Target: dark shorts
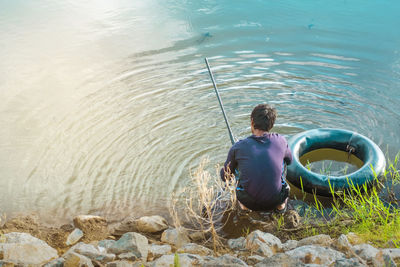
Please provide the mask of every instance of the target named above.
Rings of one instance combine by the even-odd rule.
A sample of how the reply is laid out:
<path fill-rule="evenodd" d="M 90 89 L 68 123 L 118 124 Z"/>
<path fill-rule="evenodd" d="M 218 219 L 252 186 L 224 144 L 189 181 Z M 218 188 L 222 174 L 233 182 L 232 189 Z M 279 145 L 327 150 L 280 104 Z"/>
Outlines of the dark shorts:
<path fill-rule="evenodd" d="M 237 199 L 245 206 L 249 209 L 253 210 L 254 211 L 268 211 L 273 210 L 279 205 L 285 202 L 286 198 L 290 197 L 289 196 L 290 190 L 289 184 L 285 183 L 283 185 L 282 183 L 282 188 L 279 194 L 278 194 L 267 203 L 258 202 L 244 190 L 236 190 Z"/>

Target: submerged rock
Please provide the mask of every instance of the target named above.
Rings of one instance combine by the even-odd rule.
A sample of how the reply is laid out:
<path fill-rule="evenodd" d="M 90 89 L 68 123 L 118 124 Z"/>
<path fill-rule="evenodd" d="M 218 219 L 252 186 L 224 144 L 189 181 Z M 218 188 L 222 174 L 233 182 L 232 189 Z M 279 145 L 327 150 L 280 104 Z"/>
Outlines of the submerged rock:
<path fill-rule="evenodd" d="M 56 250 L 48 245 L 47 243 L 26 233 L 18 233 L 14 232 L 3 235 L 3 239 L 4 243 L 0 243 L 0 252 L 1 260 L 11 263 L 19 265 L 43 265 L 52 260 L 58 258 L 58 255 Z"/>
<path fill-rule="evenodd" d="M 107 250 L 108 252 L 116 254 L 128 253 L 130 252 L 134 254 L 143 261 L 146 261 L 149 249 L 148 240 L 146 237 L 138 233 L 130 232 L 126 233 Z"/>
<path fill-rule="evenodd" d="M 161 241 L 175 246 L 178 248 L 188 243 L 190 243 L 190 240 L 186 232 L 183 228 L 175 229 L 177 228 L 171 228 L 173 229 L 168 229 L 163 232 L 161 237 Z"/>

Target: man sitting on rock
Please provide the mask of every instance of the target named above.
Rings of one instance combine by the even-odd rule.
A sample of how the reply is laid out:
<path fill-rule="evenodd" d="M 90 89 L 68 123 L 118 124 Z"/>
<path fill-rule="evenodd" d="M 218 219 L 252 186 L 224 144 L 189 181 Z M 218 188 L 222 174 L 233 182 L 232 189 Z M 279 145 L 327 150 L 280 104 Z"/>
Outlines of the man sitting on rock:
<path fill-rule="evenodd" d="M 287 206 L 287 201 L 290 189 L 285 180 L 285 164 L 290 164 L 292 160 L 292 154 L 285 138 L 278 134 L 269 132 L 273 126 L 277 117 L 276 109 L 266 104 L 260 104 L 254 108 L 251 114 L 251 127 L 252 135 L 243 140 L 236 142 L 229 151 L 227 159 L 221 171 L 221 179 L 225 181 L 235 174 L 238 179 L 238 186 L 236 190 L 237 198 L 243 209 L 249 209 L 255 211 L 267 211 L 274 210 L 279 213 L 285 213 Z"/>

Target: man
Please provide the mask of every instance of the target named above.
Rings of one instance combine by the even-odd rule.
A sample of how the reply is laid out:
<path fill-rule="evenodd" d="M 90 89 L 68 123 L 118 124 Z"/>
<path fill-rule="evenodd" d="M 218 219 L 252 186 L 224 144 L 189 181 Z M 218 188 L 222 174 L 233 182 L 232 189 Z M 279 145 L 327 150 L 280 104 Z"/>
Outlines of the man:
<path fill-rule="evenodd" d="M 221 179 L 224 180 L 236 173 L 238 177 L 237 198 L 242 205 L 251 210 L 258 211 L 263 211 L 274 210 L 280 213 L 285 212 L 287 207 L 287 201 L 289 194 L 289 187 L 285 180 L 285 164 L 290 164 L 292 160 L 292 154 L 284 137 L 276 133 L 269 133 L 275 122 L 277 114 L 275 109 L 266 104 L 260 104 L 254 108 L 251 114 L 251 127 L 252 135 L 243 140 L 236 142 L 229 151 L 227 159 L 221 171 Z"/>

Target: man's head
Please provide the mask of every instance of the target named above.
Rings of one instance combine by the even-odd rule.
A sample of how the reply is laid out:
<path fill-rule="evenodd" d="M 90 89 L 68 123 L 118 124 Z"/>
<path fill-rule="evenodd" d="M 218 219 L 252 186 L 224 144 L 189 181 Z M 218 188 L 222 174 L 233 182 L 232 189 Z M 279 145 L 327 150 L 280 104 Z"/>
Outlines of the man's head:
<path fill-rule="evenodd" d="M 269 131 L 273 126 L 275 122 L 277 114 L 276 109 L 272 107 L 267 104 L 258 104 L 253 110 L 251 114 L 251 119 L 254 129 L 262 130 L 265 131 Z"/>

